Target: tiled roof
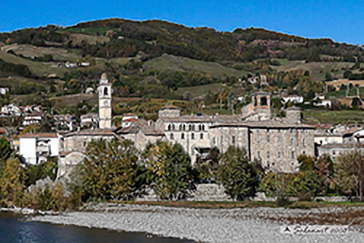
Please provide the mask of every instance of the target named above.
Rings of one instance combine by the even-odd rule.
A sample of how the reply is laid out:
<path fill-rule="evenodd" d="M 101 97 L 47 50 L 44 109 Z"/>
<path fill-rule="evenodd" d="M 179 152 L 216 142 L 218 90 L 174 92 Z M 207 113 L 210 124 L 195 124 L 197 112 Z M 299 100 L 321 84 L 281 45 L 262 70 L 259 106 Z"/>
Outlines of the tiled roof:
<path fill-rule="evenodd" d="M 27 134 L 20 135 L 20 138 L 58 138 L 57 133 L 25 133 Z"/>
<path fill-rule="evenodd" d="M 226 122 L 230 122 L 239 121 L 242 117 L 238 115 L 222 115 L 210 116 L 204 115 L 200 116 L 194 115 L 183 115 L 185 116 L 175 117 L 166 117 L 158 118 L 165 122 L 183 122 L 202 123 L 207 123 Z"/>
<path fill-rule="evenodd" d="M 323 145 L 318 148 L 329 149 L 336 149 L 334 148 L 343 149 L 349 149 L 360 148 L 364 148 L 364 144 L 356 143 L 358 144 L 348 143 L 330 143 Z"/>
<path fill-rule="evenodd" d="M 214 125 L 210 126 L 213 127 L 240 127 L 259 128 L 296 128 L 313 129 L 317 129 L 313 126 L 304 124 L 286 123 L 282 122 L 284 121 L 242 121 L 240 122 L 221 123 Z"/>

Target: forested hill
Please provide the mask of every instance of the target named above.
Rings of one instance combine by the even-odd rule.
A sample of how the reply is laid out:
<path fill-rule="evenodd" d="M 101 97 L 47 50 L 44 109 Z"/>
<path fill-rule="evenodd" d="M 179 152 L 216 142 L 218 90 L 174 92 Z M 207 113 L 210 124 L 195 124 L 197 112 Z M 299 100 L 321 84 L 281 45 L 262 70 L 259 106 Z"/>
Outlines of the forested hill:
<path fill-rule="evenodd" d="M 8 44 L 28 44 L 36 46 L 50 46 L 68 49 L 81 49 L 83 57 L 89 54 L 94 57 L 110 58 L 121 57 L 133 57 L 142 52 L 148 60 L 160 56 L 165 53 L 170 55 L 179 56 L 205 61 L 223 61 L 248 62 L 263 58 L 286 58 L 290 60 L 322 61 L 335 60 L 352 62 L 357 61 L 364 61 L 364 52 L 362 48 L 352 45 L 337 43 L 329 39 L 309 39 L 255 28 L 237 29 L 232 32 L 219 32 L 211 28 L 189 28 L 184 26 L 157 20 L 139 22 L 120 19 L 108 19 L 82 23 L 69 27 L 59 27 L 51 25 L 44 27 L 18 30 L 11 33 L 0 33 L 0 42 Z"/>

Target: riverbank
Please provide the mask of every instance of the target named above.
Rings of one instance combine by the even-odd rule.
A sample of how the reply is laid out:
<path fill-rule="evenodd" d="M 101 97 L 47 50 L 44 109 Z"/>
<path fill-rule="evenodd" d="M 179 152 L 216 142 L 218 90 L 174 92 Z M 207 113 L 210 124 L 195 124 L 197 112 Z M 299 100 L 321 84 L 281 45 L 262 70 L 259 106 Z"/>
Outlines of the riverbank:
<path fill-rule="evenodd" d="M 70 212 L 57 215 L 31 216 L 29 220 L 56 224 L 73 225 L 94 228 L 103 228 L 116 231 L 137 232 L 144 232 L 165 237 L 170 237 L 207 242 L 300 242 L 304 241 L 331 242 L 342 242 L 347 241 L 358 242 L 364 238 L 362 229 L 364 220 L 364 207 L 318 208 L 309 210 L 261 207 L 257 208 L 210 209 L 164 207 L 160 206 L 100 203 L 86 205 L 81 212 Z M 334 224 L 345 225 L 349 222 L 351 223 L 350 232 L 343 234 L 313 234 L 294 235 L 281 233 L 281 227 L 285 225 L 302 224 L 322 224 L 326 222 L 330 225 Z"/>

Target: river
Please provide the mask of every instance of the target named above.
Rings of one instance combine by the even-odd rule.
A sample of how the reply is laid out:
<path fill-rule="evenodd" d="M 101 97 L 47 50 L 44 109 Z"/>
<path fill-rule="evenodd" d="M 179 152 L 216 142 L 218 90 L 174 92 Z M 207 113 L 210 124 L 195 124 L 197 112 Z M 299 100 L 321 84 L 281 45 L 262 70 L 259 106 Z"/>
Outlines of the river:
<path fill-rule="evenodd" d="M 187 242 L 193 242 L 191 241 L 170 238 L 163 238 L 143 233 L 139 233 L 117 232 L 100 229 L 93 229 L 81 227 L 71 226 L 54 225 L 46 223 L 31 222 L 25 221 L 21 218 L 17 217 L 10 213 L 0 213 L 0 242 L 12 243 L 13 242 L 33 242 L 50 243 L 67 242 L 100 242 L 104 243 L 108 242 L 112 242 L 155 243 L 159 242 L 164 243 L 170 242 L 174 243 Z"/>

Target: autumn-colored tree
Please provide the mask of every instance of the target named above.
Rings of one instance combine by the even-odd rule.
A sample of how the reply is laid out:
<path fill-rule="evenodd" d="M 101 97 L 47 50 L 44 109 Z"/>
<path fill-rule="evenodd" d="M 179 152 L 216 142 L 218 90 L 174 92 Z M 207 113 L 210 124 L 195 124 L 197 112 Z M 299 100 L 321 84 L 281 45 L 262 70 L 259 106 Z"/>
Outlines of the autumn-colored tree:
<path fill-rule="evenodd" d="M 14 205 L 21 206 L 22 196 L 23 198 L 24 180 L 24 171 L 18 158 L 12 157 L 7 159 L 5 168 L 2 176 L 0 180 L 1 190 L 2 195 L 3 199 L 3 204 L 9 207 Z"/>
<path fill-rule="evenodd" d="M 364 189 L 364 156 L 360 152 L 356 151 L 355 152 L 344 154 L 338 157 L 337 161 L 335 163 L 335 168 L 336 174 L 335 178 L 337 185 L 339 185 L 342 192 L 347 195 L 354 196 L 361 201 L 363 201 Z"/>

